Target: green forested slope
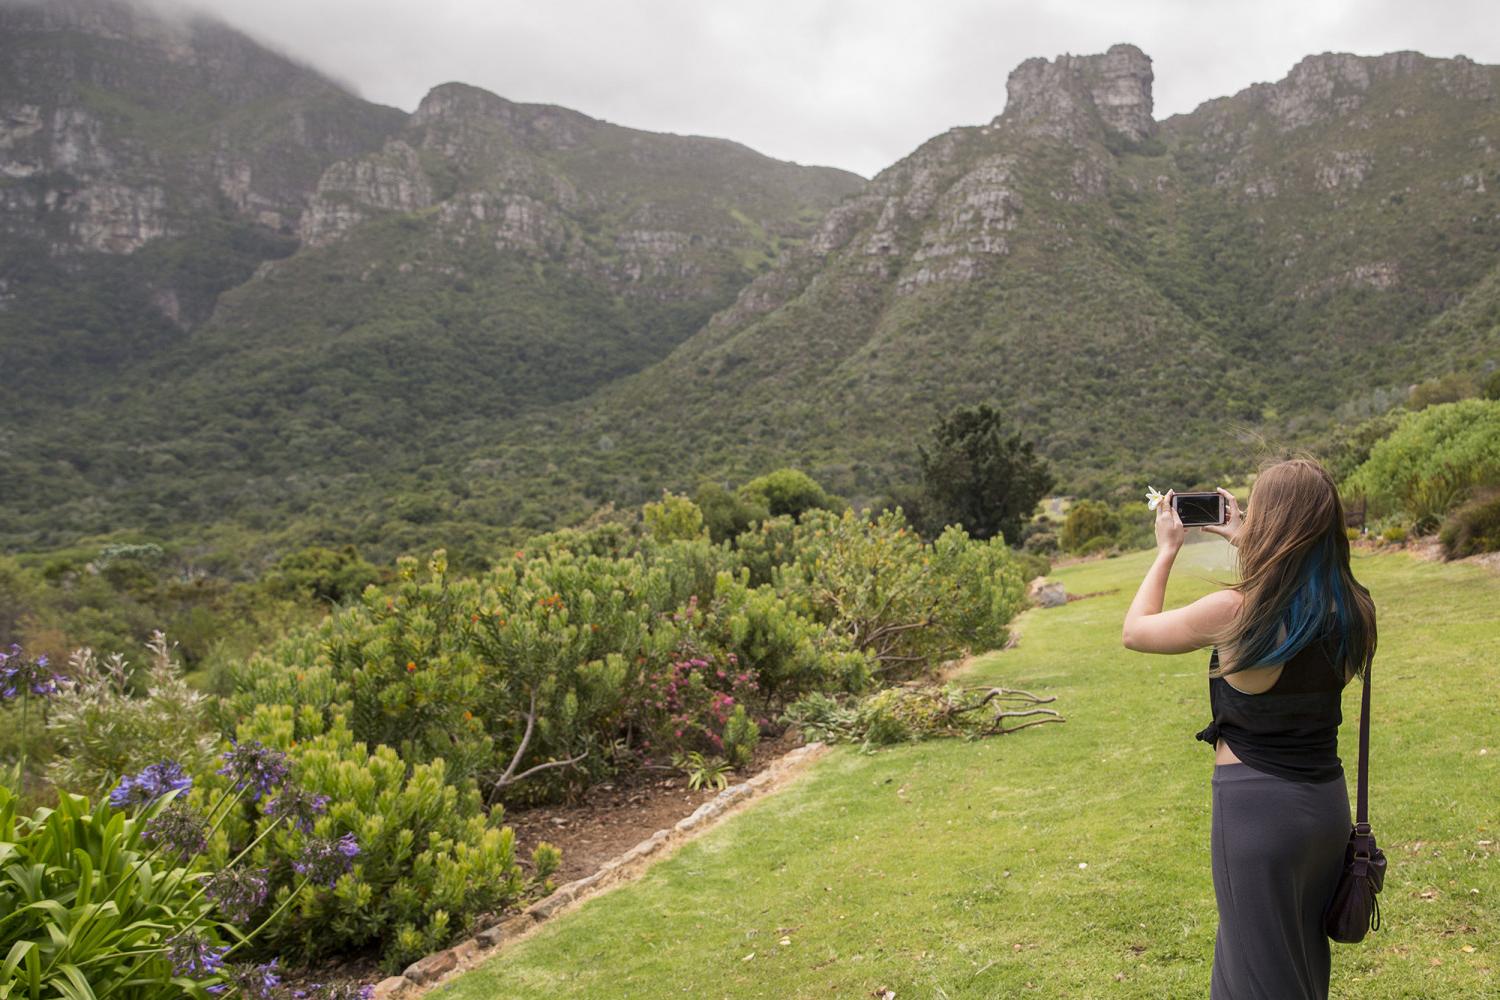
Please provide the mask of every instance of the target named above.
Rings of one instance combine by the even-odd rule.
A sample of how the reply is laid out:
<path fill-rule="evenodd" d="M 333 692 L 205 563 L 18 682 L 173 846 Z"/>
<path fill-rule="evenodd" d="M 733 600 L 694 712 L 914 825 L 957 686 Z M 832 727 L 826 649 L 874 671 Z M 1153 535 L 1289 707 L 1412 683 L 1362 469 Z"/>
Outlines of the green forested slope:
<path fill-rule="evenodd" d="M 956 404 L 995 401 L 1058 467 L 1063 490 L 1133 493 L 1143 480 L 1189 483 L 1222 479 L 1269 447 L 1310 444 L 1332 425 L 1383 410 L 1413 381 L 1456 370 L 1481 375 L 1500 361 L 1497 68 L 1412 54 L 1308 56 L 1277 84 L 1261 84 L 1159 123 L 1151 117 L 1151 61 L 1131 46 L 1100 55 L 1028 60 L 1012 74 L 1003 115 L 938 135 L 866 184 L 843 172 L 778 163 L 726 141 L 641 133 L 548 105 L 521 105 L 458 83 L 436 87 L 415 114 L 363 134 L 364 149 L 330 162 L 278 222 L 232 202 L 130 252 L 10 253 L 0 347 L 45 390 L 6 399 L 6 546 L 43 547 L 122 530 L 228 538 L 247 528 L 273 545 L 352 540 L 383 556 L 411 544 L 453 543 L 533 530 L 710 477 L 735 480 L 793 463 L 854 501 L 878 501 L 912 478 L 920 433 Z M 260 102 L 225 115 L 277 134 L 277 105 Z"/>

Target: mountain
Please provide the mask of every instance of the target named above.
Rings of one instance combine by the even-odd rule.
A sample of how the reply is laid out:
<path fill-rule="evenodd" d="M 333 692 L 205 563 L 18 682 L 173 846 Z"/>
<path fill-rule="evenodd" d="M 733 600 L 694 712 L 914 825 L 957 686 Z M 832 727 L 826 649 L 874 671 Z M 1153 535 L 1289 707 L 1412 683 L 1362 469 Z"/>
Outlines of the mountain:
<path fill-rule="evenodd" d="M 846 171 L 778 162 L 731 141 L 629 130 L 556 106 L 518 104 L 461 83 L 436 87 L 413 114 L 376 106 L 211 19 L 170 19 L 143 7 L 103 0 L 64 0 L 42 6 L 0 2 L 0 290 L 0 368 L 29 391 L 5 397 L 8 546 L 50 545 L 88 533 L 209 523 L 230 511 L 253 518 L 300 512 L 316 489 L 380 497 L 399 474 L 426 480 L 425 466 L 527 410 L 575 398 L 668 354 L 786 249 L 808 238 L 827 209 L 865 183 Z"/>
<path fill-rule="evenodd" d="M 954 405 L 994 399 L 1059 467 L 1067 487 L 1134 495 L 1149 481 L 1187 484 L 1225 479 L 1267 446 L 1308 444 L 1333 421 L 1361 416 L 1414 380 L 1454 370 L 1485 370 L 1500 362 L 1500 158 L 1500 70 L 1463 59 L 1433 59 L 1409 51 L 1371 58 L 1329 53 L 1305 58 L 1287 76 L 1157 123 L 1152 116 L 1153 67 L 1141 50 L 1120 44 L 1101 55 L 1027 60 L 1010 75 L 1005 111 L 986 125 L 953 129 L 930 140 L 829 213 L 814 239 L 743 290 L 736 301 L 658 365 L 549 415 L 548 427 L 497 439 L 487 457 L 514 473 L 502 491 L 564 497 L 575 510 L 608 499 L 639 500 L 666 486 L 691 488 L 700 476 L 738 480 L 783 463 L 796 464 L 854 500 L 878 499 L 912 478 L 920 433 Z"/>
<path fill-rule="evenodd" d="M 4 227 L 32 241 L 0 270 L 0 363 L 29 389 L 6 397 L 3 546 L 37 548 L 107 533 L 189 536 L 222 547 L 354 542 L 377 556 L 438 541 L 479 554 L 498 537 L 551 526 L 710 478 L 734 481 L 788 463 L 855 501 L 878 501 L 911 479 L 921 433 L 953 405 L 992 400 L 1053 460 L 1067 489 L 1129 496 L 1146 482 L 1191 484 L 1229 477 L 1266 446 L 1308 445 L 1334 424 L 1380 411 L 1412 381 L 1456 370 L 1489 371 L 1500 359 L 1499 70 L 1460 57 L 1311 55 L 1284 77 L 1158 122 L 1153 114 L 1151 60 L 1135 46 L 1024 62 L 1010 75 L 1003 111 L 990 122 L 937 135 L 869 182 L 838 171 L 779 163 L 728 141 L 639 133 L 556 107 L 517 104 L 460 83 L 436 87 L 411 116 L 374 107 L 216 25 L 131 22 L 130 44 L 89 42 L 117 8 L 70 0 L 74 21 L 6 37 L 6 70 L 95 124 L 62 130 L 3 91 Z M 69 168 L 74 188 L 114 185 L 120 197 L 59 200 L 54 162 L 74 163 L 90 128 L 109 157 Z M 100 240 L 105 205 L 164 204 L 119 245 Z M 275 137 L 296 182 L 255 184 L 259 135 Z M 241 151 L 255 199 L 224 193 L 228 152 Z M 312 101 L 350 107 L 320 130 L 297 124 Z M 217 68 L 216 88 L 178 89 L 206 66 L 242 68 L 248 82 Z M 40 23 L 35 8 L 3 8 L 11 23 Z M 68 228 L 74 204 L 87 204 L 93 224 Z"/>

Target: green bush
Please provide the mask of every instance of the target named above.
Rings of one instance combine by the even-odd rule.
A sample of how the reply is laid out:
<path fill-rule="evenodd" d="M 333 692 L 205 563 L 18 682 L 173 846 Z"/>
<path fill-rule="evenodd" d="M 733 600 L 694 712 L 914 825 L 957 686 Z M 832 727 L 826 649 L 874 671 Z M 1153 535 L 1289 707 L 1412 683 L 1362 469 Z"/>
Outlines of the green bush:
<path fill-rule="evenodd" d="M 315 837 L 333 839 L 350 833 L 361 847 L 358 863 L 330 889 L 285 877 L 273 887 L 272 903 L 287 906 L 284 918 L 266 929 L 266 940 L 275 953 L 298 961 L 374 950 L 387 970 L 395 970 L 471 931 L 480 916 L 497 913 L 531 893 L 545 891 L 545 871 L 528 881 L 516 860 L 513 830 L 501 825 L 502 809 L 486 809 L 474 782 L 454 782 L 442 758 L 412 765 L 389 746 L 366 747 L 341 720 L 293 742 L 296 724 L 289 706 L 262 706 L 238 728 L 241 742 L 252 740 L 287 752 L 294 782 L 308 794 L 326 796 L 329 804 L 308 832 Z M 306 836 L 289 828 L 262 840 L 249 861 L 272 872 L 287 872 Z M 229 825 L 235 840 L 251 840 L 265 833 L 271 821 L 262 815 L 249 825 Z M 316 719 L 304 718 L 304 729 L 320 729 Z M 221 862 L 228 849 L 220 845 L 214 859 Z"/>
<path fill-rule="evenodd" d="M 1447 558 L 1452 559 L 1488 552 L 1500 551 L 1500 492 L 1489 492 L 1452 511 L 1439 532 L 1439 538 Z"/>
<path fill-rule="evenodd" d="M 1488 400 L 1500 400 L 1500 368 L 1490 374 L 1483 381 L 1480 392 L 1482 398 Z"/>
<path fill-rule="evenodd" d="M 1466 373 L 1453 372 L 1437 378 L 1427 380 L 1414 386 L 1409 395 L 1407 405 L 1410 410 L 1419 411 L 1430 406 L 1454 402 L 1476 396 L 1479 390 L 1475 380 Z"/>
<path fill-rule="evenodd" d="M 1014 559 L 1021 573 L 1022 578 L 1028 581 L 1040 576 L 1046 576 L 1051 570 L 1052 566 L 1051 561 L 1041 555 L 1028 551 L 1014 552 Z"/>
<path fill-rule="evenodd" d="M 702 537 L 705 533 L 703 512 L 691 499 L 665 491 L 660 502 L 648 503 L 643 507 L 642 518 L 647 530 L 656 541 L 690 540 Z"/>
<path fill-rule="evenodd" d="M 1408 531 L 1404 526 L 1398 525 L 1390 525 L 1381 532 L 1381 537 L 1384 542 L 1396 545 L 1401 545 L 1405 543 L 1408 537 Z"/>
<path fill-rule="evenodd" d="M 854 648 L 870 655 L 881 678 L 912 675 L 970 649 L 999 648 L 1007 637 L 1007 626 L 1023 601 L 1024 575 L 1001 537 L 978 542 L 953 525 L 930 545 L 924 544 L 898 511 L 887 510 L 874 517 L 869 514 L 814 512 L 804 516 L 795 529 L 791 561 L 773 572 L 776 586 Z"/>
<path fill-rule="evenodd" d="M 347 545 L 337 550 L 314 546 L 290 553 L 283 557 L 265 578 L 264 583 L 268 591 L 279 596 L 310 598 L 324 603 L 339 604 L 357 597 L 365 587 L 381 580 L 381 573 L 375 566 L 360 558 L 354 546 Z"/>
<path fill-rule="evenodd" d="M 700 485 L 693 495 L 693 501 L 701 511 L 711 539 L 716 543 L 731 540 L 749 530 L 752 526 L 770 516 L 769 507 L 764 498 L 747 498 L 730 491 L 720 484 L 712 481 L 706 481 Z"/>
<path fill-rule="evenodd" d="M 1096 500 L 1081 500 L 1071 505 L 1059 534 L 1059 544 L 1066 551 L 1079 554 L 1086 554 L 1083 550 L 1101 536 L 1111 541 L 1120 528 L 1119 516 L 1106 504 Z"/>
<path fill-rule="evenodd" d="M 1075 550 L 1077 555 L 1088 556 L 1104 552 L 1108 552 L 1116 549 L 1116 542 L 1113 537 L 1098 535 L 1087 540 Z"/>
<path fill-rule="evenodd" d="M 1420 412 L 1406 414 L 1388 437 L 1371 447 L 1369 458 L 1350 475 L 1343 487 L 1350 498 L 1365 497 L 1371 518 L 1398 515 L 1418 531 L 1428 531 L 1475 489 L 1500 483 L 1500 401 L 1472 399 L 1431 406 Z"/>
<path fill-rule="evenodd" d="M 799 470 L 783 468 L 751 480 L 740 487 L 738 494 L 742 502 L 756 508 L 764 506 L 770 517 L 785 516 L 796 517 L 810 510 L 832 510 L 839 506 L 814 479 Z"/>

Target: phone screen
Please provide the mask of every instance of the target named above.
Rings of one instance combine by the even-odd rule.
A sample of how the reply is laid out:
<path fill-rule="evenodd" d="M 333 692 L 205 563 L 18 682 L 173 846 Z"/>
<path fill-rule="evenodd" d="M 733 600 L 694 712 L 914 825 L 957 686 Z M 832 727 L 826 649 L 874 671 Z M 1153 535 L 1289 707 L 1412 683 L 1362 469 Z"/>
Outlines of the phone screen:
<path fill-rule="evenodd" d="M 1186 526 L 1215 525 L 1221 523 L 1221 511 L 1222 497 L 1215 493 L 1191 493 L 1174 496 L 1173 501 L 1182 522 Z"/>

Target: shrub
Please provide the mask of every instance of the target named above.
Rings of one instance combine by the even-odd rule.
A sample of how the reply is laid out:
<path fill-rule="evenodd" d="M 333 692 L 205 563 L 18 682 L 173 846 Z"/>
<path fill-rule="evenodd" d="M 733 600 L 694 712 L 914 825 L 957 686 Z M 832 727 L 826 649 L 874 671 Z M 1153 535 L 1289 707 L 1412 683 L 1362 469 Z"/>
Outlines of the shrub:
<path fill-rule="evenodd" d="M 1381 537 L 1384 542 L 1396 545 L 1402 545 L 1406 542 L 1408 535 L 1408 531 L 1404 526 L 1398 525 L 1390 525 L 1381 532 Z"/>
<path fill-rule="evenodd" d="M 641 514 L 647 530 L 657 542 L 697 539 L 705 534 L 703 513 L 691 499 L 664 491 L 661 501 L 645 505 Z"/>
<path fill-rule="evenodd" d="M 702 513 L 705 525 L 712 541 L 717 543 L 733 539 L 747 531 L 755 524 L 770 516 L 768 505 L 763 498 L 748 498 L 732 492 L 716 482 L 706 481 L 700 485 L 693 495 L 693 500 Z"/>
<path fill-rule="evenodd" d="M 1475 488 L 1500 483 L 1500 401 L 1472 399 L 1432 406 L 1420 412 L 1406 414 L 1390 435 L 1371 448 L 1369 458 L 1345 481 L 1344 488 L 1350 497 L 1365 497 L 1372 517 L 1399 515 L 1418 532 L 1431 529 Z"/>
<path fill-rule="evenodd" d="M 1488 400 L 1500 400 L 1500 368 L 1489 374 L 1483 381 L 1480 392 L 1482 398 Z"/>
<path fill-rule="evenodd" d="M 749 718 L 744 705 L 736 705 L 726 725 L 723 739 L 724 751 L 727 760 L 731 767 L 742 768 L 750 764 L 760 738 L 760 726 Z"/>
<path fill-rule="evenodd" d="M 1116 543 L 1114 538 L 1102 534 L 1089 539 L 1077 548 L 1076 553 L 1081 556 L 1088 556 L 1104 552 L 1109 552 L 1115 549 Z"/>
<path fill-rule="evenodd" d="M 1451 513 L 1440 530 L 1439 538 L 1447 558 L 1452 559 L 1488 552 L 1500 551 L 1500 492 L 1487 492 Z"/>
<path fill-rule="evenodd" d="M 1042 556 L 1031 552 L 1020 552 L 1014 554 L 1014 559 L 1023 579 L 1028 581 L 1040 576 L 1045 576 L 1052 570 L 1051 561 Z"/>
<path fill-rule="evenodd" d="M 59 787 L 96 796 L 117 784 L 121 777 L 161 760 L 176 760 L 192 774 L 203 772 L 214 753 L 216 740 L 208 730 L 209 700 L 187 683 L 164 635 L 158 630 L 147 645 L 150 656 L 143 678 L 138 678 L 121 655 L 114 654 L 102 661 L 87 647 L 76 652 L 70 662 L 71 683 L 63 685 L 54 700 L 48 722 L 49 731 L 58 744 L 59 751 L 48 767 L 49 778 Z"/>
<path fill-rule="evenodd" d="M 1465 373 L 1453 372 L 1437 378 L 1427 380 L 1414 386 L 1409 394 L 1407 406 L 1410 410 L 1417 411 L 1435 405 L 1454 402 L 1472 397 L 1478 394 L 1478 387 L 1472 377 Z"/>
<path fill-rule="evenodd" d="M 1086 545 L 1101 537 L 1112 540 L 1120 527 L 1119 518 L 1107 504 L 1096 500 L 1080 500 L 1070 507 L 1059 535 L 1059 543 L 1064 550 L 1075 553 L 1082 553 Z"/>
<path fill-rule="evenodd" d="M 832 510 L 838 505 L 814 479 L 799 470 L 783 468 L 751 480 L 740 487 L 738 494 L 742 502 L 757 508 L 763 505 L 770 517 L 785 516 L 796 517 L 811 509 Z"/>
<path fill-rule="evenodd" d="M 360 558 L 354 546 L 347 545 L 337 550 L 320 547 L 309 547 L 285 555 L 264 579 L 265 589 L 278 596 L 308 597 L 331 604 L 339 604 L 355 598 L 368 586 L 381 580 L 380 571 L 373 565 Z"/>
<path fill-rule="evenodd" d="M 513 830 L 501 826 L 502 809 L 485 809 L 479 789 L 471 782 L 454 783 L 442 758 L 410 765 L 389 746 L 367 747 L 338 719 L 325 730 L 293 742 L 294 720 L 288 706 L 262 706 L 238 728 L 241 742 L 254 741 L 286 750 L 293 779 L 307 794 L 327 797 L 327 810 L 313 820 L 309 831 L 283 830 L 259 842 L 250 863 L 283 874 L 269 896 L 273 905 L 286 907 L 285 918 L 267 929 L 267 939 L 278 955 L 304 960 L 374 949 L 384 968 L 392 971 L 470 931 L 480 916 L 498 911 L 545 887 L 546 870 L 527 881 L 516 860 Z M 359 861 L 329 889 L 293 878 L 290 867 L 308 837 L 333 840 L 350 834 L 361 847 Z M 264 836 L 272 820 L 262 814 L 251 823 L 229 824 L 236 841 Z M 228 852 L 222 845 L 214 855 L 218 861 Z"/>
<path fill-rule="evenodd" d="M 1001 538 L 978 542 L 954 525 L 928 546 L 912 531 L 899 511 L 885 511 L 877 516 L 846 511 L 841 515 L 821 512 L 805 516 L 796 529 L 792 561 L 773 572 L 779 589 L 808 610 L 834 634 L 844 637 L 852 647 L 871 655 L 881 679 L 915 673 L 925 667 L 960 655 L 966 649 L 999 648 L 1007 637 L 1006 627 L 1022 603 L 1024 587 L 1021 570 Z"/>

